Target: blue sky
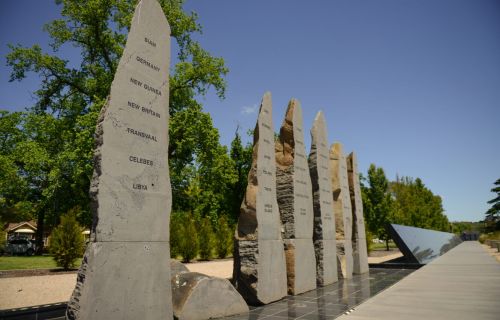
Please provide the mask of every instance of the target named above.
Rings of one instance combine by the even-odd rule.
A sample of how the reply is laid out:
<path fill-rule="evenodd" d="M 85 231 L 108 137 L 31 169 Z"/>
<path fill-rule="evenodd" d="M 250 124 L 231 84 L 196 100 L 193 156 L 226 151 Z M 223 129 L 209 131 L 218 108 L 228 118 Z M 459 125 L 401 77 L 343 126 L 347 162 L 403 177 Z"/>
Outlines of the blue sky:
<path fill-rule="evenodd" d="M 205 110 L 212 115 L 215 126 L 220 130 L 221 142 L 229 145 L 238 124 L 245 131 L 254 127 L 260 98 L 267 89 L 273 93 L 274 128 L 279 129 L 289 99 L 293 97 L 301 101 L 304 117 L 304 127 L 308 130 L 317 111 L 323 110 L 327 120 L 329 140 L 342 142 L 346 151 L 356 150 L 361 171 L 365 174 L 370 162 L 383 167 L 389 179 L 399 176 L 420 177 L 431 190 L 442 197 L 445 210 L 450 220 L 481 220 L 488 207 L 486 202 L 495 196 L 489 191 L 500 174 L 500 2 L 492 0 L 450 0 L 304 1 L 276 1 L 188 0 L 184 8 L 198 12 L 203 34 L 197 39 L 214 55 L 223 57 L 230 69 L 226 99 L 221 101 L 212 93 L 202 99 Z M 59 8 L 51 1 L 0 1 L 0 55 L 3 60 L 0 66 L 0 109 L 20 110 L 33 104 L 32 93 L 38 86 L 38 78 L 32 77 L 20 83 L 8 83 L 9 70 L 5 65 L 6 43 L 20 43 L 27 46 L 38 43 L 47 48 L 48 37 L 42 31 L 43 24 L 59 16 Z M 67 46 L 60 53 L 77 64 L 78 52 Z"/>

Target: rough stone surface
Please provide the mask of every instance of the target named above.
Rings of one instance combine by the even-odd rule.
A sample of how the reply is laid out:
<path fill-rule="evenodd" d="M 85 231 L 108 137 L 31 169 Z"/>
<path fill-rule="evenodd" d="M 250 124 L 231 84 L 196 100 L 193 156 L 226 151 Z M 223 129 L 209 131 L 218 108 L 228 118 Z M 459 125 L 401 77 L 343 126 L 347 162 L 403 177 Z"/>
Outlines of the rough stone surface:
<path fill-rule="evenodd" d="M 190 272 L 190 270 L 182 263 L 181 262 L 174 259 L 171 259 L 170 262 L 170 267 L 171 277 L 173 277 L 180 273 L 186 272 Z"/>
<path fill-rule="evenodd" d="M 271 95 L 268 91 L 263 97 L 256 126 L 254 132 L 254 137 L 252 166 L 249 173 L 247 190 L 241 206 L 234 248 L 234 258 L 233 279 L 235 286 L 249 304 L 266 304 L 280 299 L 286 296 L 287 289 L 286 278 L 286 267 L 281 234 L 281 225 L 276 195 L 276 167 L 274 155 L 274 132 L 272 118 L 272 108 Z"/>
<path fill-rule="evenodd" d="M 352 236 L 353 248 L 353 274 L 361 274 L 369 271 L 365 227 L 363 213 L 362 198 L 359 179 L 359 175 L 357 165 L 357 159 L 355 154 L 353 151 L 347 158 L 348 177 L 353 220 L 353 232 Z"/>
<path fill-rule="evenodd" d="M 345 278 L 351 278 L 353 270 L 352 243 L 352 214 L 346 160 L 341 143 L 334 143 L 330 149 L 330 154 L 331 174 L 333 193 L 334 207 L 334 211 L 336 218 L 337 261 L 339 271 L 337 276 Z"/>
<path fill-rule="evenodd" d="M 163 12 L 156 0 L 142 0 L 138 4 L 134 13 L 126 46 L 114 77 L 108 102 L 101 112 L 96 131 L 96 150 L 94 156 L 95 167 L 90 192 L 94 221 L 91 232 L 91 242 L 87 248 L 77 281 L 77 285 L 68 305 L 67 318 L 74 319 L 165 319 L 172 317 L 169 262 L 169 226 L 171 203 L 171 192 L 168 165 L 168 123 L 170 39 L 170 28 Z"/>
<path fill-rule="evenodd" d="M 311 178 L 312 186 L 314 217 L 314 225 L 313 236 L 316 258 L 316 275 L 317 285 L 324 286 L 332 283 L 338 280 L 337 273 L 335 223 L 333 204 L 332 186 L 330 175 L 330 170 L 329 151 L 326 125 L 323 113 L 319 111 L 316 116 L 311 131 L 311 151 L 309 157 L 309 169 Z"/>
<path fill-rule="evenodd" d="M 305 150 L 301 108 L 298 100 L 292 99 L 289 103 L 281 129 L 279 139 L 276 143 L 276 181 L 278 202 L 282 224 L 284 228 L 283 237 L 285 242 L 286 260 L 287 264 L 288 290 L 290 294 L 299 294 L 316 288 L 316 265 L 313 242 L 313 234 L 314 214 L 312 198 L 312 188 L 308 162 Z M 287 240 L 298 240 L 291 242 Z"/>
<path fill-rule="evenodd" d="M 312 289 L 316 288 L 315 265 L 311 265 L 311 261 L 315 261 L 315 252 L 313 242 L 309 239 L 284 239 L 285 249 L 285 255 L 287 268 L 288 292 L 295 295 L 301 293 L 312 290 Z"/>
<path fill-rule="evenodd" d="M 227 279 L 212 277 L 200 273 L 192 272 L 181 272 L 172 277 L 171 283 L 174 317 L 180 320 L 199 320 L 223 317 L 244 313 L 250 311 L 245 301 Z"/>

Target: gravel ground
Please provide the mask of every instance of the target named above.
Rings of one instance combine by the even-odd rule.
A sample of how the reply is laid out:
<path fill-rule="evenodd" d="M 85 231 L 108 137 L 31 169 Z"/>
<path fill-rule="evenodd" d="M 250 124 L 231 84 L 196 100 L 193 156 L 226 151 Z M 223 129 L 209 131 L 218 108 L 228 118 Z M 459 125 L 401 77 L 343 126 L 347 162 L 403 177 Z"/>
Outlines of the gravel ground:
<path fill-rule="evenodd" d="M 22 271 L 0 272 L 0 310 L 55 303 L 68 301 L 76 282 L 76 272 L 56 272 L 48 270 L 24 270 Z M 233 263 L 232 259 L 226 259 L 222 260 L 190 263 L 186 264 L 189 271 L 203 273 L 212 276 L 227 278 L 232 276 Z M 377 257 L 369 257 L 369 263 L 378 263 L 396 258 L 402 255 L 399 251 L 381 251 L 384 253 L 376 253 Z"/>

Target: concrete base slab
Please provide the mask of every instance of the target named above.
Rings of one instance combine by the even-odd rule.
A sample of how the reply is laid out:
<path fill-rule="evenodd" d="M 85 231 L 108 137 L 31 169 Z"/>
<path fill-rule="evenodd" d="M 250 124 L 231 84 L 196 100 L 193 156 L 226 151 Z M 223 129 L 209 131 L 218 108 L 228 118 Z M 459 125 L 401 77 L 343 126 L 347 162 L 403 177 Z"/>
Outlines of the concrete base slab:
<path fill-rule="evenodd" d="M 337 269 L 336 246 L 336 240 L 335 239 L 331 240 L 315 240 L 314 244 L 316 260 L 316 281 L 318 286 L 325 286 L 333 283 L 338 281 Z"/>
<path fill-rule="evenodd" d="M 287 295 L 287 284 L 285 254 L 283 250 L 283 244 L 282 240 L 236 240 L 235 247 L 237 251 L 235 255 L 233 281 L 237 289 L 249 304 L 267 304 L 281 299 Z"/>
<path fill-rule="evenodd" d="M 296 295 L 316 288 L 316 261 L 313 242 L 312 239 L 284 239 L 285 248 L 285 252 L 287 275 L 288 293 L 292 295 Z"/>
<path fill-rule="evenodd" d="M 69 318 L 102 320 L 109 319 L 166 319 L 172 317 L 172 303 L 171 298 L 164 300 L 171 295 L 170 280 L 170 251 L 168 242 L 95 242 L 88 245 L 82 265 L 86 272 L 79 274 L 80 280 L 68 305 Z M 140 263 L 130 263 L 132 260 Z"/>
<path fill-rule="evenodd" d="M 355 240 L 353 244 L 353 274 L 361 274 L 365 273 L 369 271 L 368 258 L 366 240 L 365 238 L 361 238 Z"/>

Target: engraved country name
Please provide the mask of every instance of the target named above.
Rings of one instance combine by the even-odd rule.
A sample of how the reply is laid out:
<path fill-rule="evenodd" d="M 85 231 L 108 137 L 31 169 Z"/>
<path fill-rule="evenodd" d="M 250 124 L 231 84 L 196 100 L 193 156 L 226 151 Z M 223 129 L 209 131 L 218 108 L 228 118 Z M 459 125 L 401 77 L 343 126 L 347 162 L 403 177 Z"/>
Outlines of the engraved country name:
<path fill-rule="evenodd" d="M 265 168 L 263 171 L 264 174 L 269 175 L 271 176 L 273 173 L 269 171 L 268 172 Z"/>
<path fill-rule="evenodd" d="M 154 93 L 157 95 L 162 96 L 161 91 L 151 86 L 146 83 L 144 83 L 132 77 L 130 78 L 130 82 L 140 87 L 142 87 L 146 90 Z"/>
<path fill-rule="evenodd" d="M 148 60 L 137 55 L 135 60 L 142 64 L 158 72 L 160 71 L 160 68 L 149 61 Z"/>
<path fill-rule="evenodd" d="M 137 110 L 139 110 L 149 115 L 159 118 L 161 118 L 161 114 L 151 109 L 143 107 L 136 103 L 129 101 L 127 102 L 128 106 Z"/>
<path fill-rule="evenodd" d="M 305 208 L 300 208 L 300 214 L 302 215 L 306 215 L 307 211 Z"/>
<path fill-rule="evenodd" d="M 262 123 L 262 126 L 270 130 L 271 130 L 271 128 L 268 124 L 264 123 Z"/>
<path fill-rule="evenodd" d="M 295 182 L 303 185 L 307 185 L 307 182 L 302 180 L 295 180 Z"/>
<path fill-rule="evenodd" d="M 148 190 L 147 187 L 147 185 L 140 184 L 138 183 L 134 183 L 132 187 L 133 189 L 138 190 Z"/>
<path fill-rule="evenodd" d="M 265 204 L 264 207 L 265 207 L 264 211 L 270 213 L 273 211 L 272 208 L 272 204 Z"/>
<path fill-rule="evenodd" d="M 136 156 L 130 155 L 129 157 L 129 161 L 132 162 L 139 163 L 137 164 L 142 164 L 150 166 L 154 166 L 152 165 L 154 164 L 152 160 L 147 159 Z"/>
<path fill-rule="evenodd" d="M 306 171 L 306 169 L 302 167 L 297 166 L 295 167 L 294 168 L 300 171 L 304 171 L 302 172 Z"/>
<path fill-rule="evenodd" d="M 157 140 L 156 136 L 152 135 L 151 134 L 136 130 L 131 128 L 127 128 L 127 133 L 132 134 L 157 142 Z"/>
<path fill-rule="evenodd" d="M 144 41 L 150 45 L 150 46 L 155 47 L 156 47 L 156 43 L 152 40 L 146 37 L 145 36 Z"/>
<path fill-rule="evenodd" d="M 271 160 L 271 157 L 268 155 L 264 155 L 264 158 L 270 160 Z"/>

